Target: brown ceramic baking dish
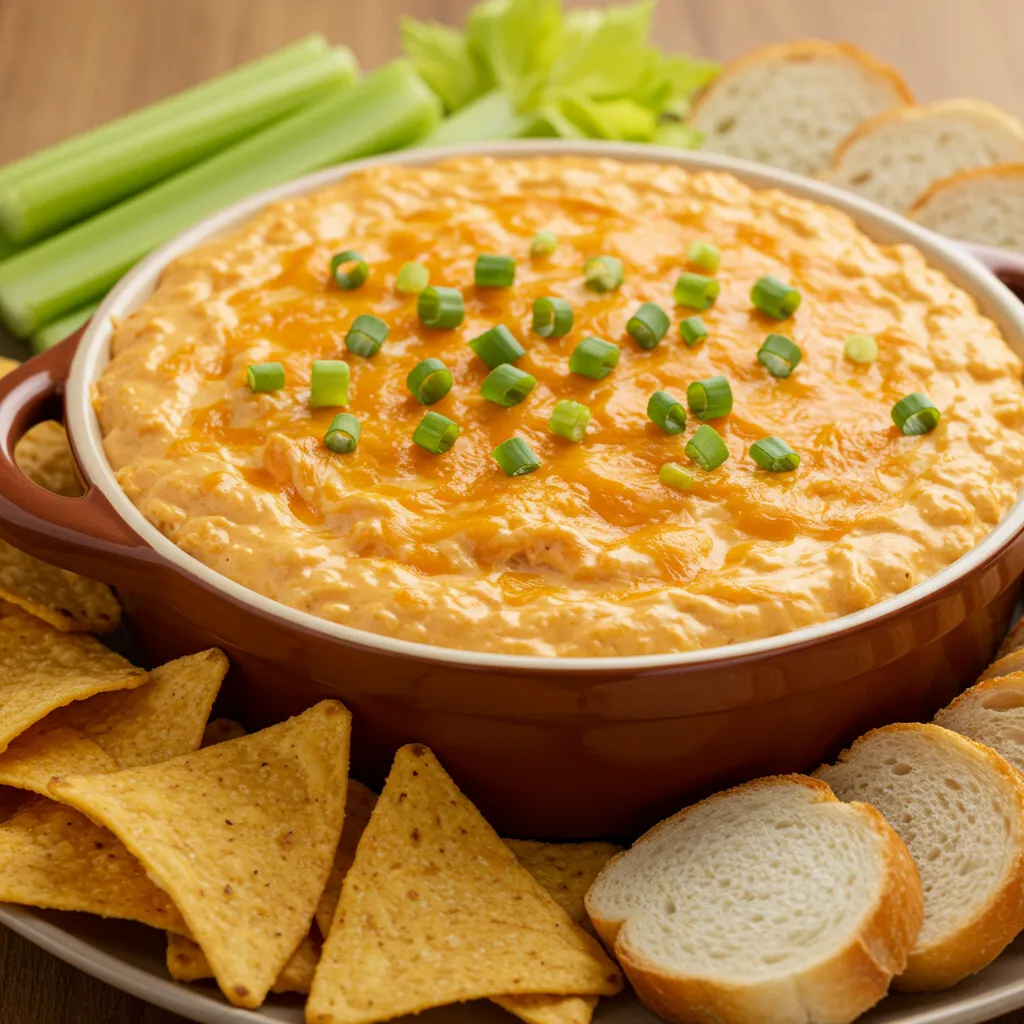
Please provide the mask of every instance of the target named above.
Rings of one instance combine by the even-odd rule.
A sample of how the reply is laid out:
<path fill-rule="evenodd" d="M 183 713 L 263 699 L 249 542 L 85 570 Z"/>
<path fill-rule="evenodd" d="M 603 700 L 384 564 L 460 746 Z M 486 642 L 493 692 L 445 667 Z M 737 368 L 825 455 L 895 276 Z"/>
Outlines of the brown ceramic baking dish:
<path fill-rule="evenodd" d="M 447 650 L 356 631 L 277 604 L 226 579 L 183 553 L 145 521 L 119 488 L 106 460 L 88 395 L 106 361 L 110 320 L 141 305 L 167 261 L 246 218 L 269 201 L 319 188 L 374 160 L 314 175 L 250 199 L 195 227 L 139 264 L 110 295 L 88 330 L 26 364 L 0 382 L 0 536 L 40 557 L 118 586 L 137 639 L 153 662 L 214 644 L 227 650 L 235 667 L 228 693 L 233 712 L 252 726 L 279 719 L 327 696 L 342 698 L 354 712 L 354 773 L 369 782 L 380 782 L 398 745 L 414 739 L 428 743 L 497 828 L 507 835 L 562 838 L 632 835 L 697 794 L 760 774 L 808 769 L 868 726 L 930 716 L 986 664 L 1012 613 L 1024 564 L 1024 507 L 1020 501 L 978 546 L 940 574 L 899 596 L 851 616 L 769 639 L 700 652 L 620 658 L 554 659 Z M 1024 356 L 1024 308 L 996 275 L 1024 289 L 1024 260 L 992 251 L 967 252 L 881 208 L 812 181 L 729 159 L 642 147 L 583 145 L 588 154 L 726 169 L 756 187 L 781 188 L 845 210 L 880 242 L 910 241 L 975 299 Z M 15 441 L 34 422 L 63 412 L 88 492 L 76 500 L 49 494 L 21 476 L 11 457 Z M 444 151 L 506 155 L 580 151 L 581 144 L 522 143 Z M 440 154 L 422 150 L 385 159 L 428 164 Z"/>

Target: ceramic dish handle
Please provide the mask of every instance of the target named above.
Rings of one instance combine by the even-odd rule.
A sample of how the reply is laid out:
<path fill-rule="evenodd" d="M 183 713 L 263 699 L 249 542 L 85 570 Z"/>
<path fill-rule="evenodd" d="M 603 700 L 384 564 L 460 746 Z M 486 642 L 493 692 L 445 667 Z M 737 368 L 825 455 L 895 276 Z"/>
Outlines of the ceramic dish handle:
<path fill-rule="evenodd" d="M 1024 257 L 1006 250 L 972 243 L 962 243 L 964 247 L 992 273 L 1024 301 Z"/>
<path fill-rule="evenodd" d="M 145 578 L 147 592 L 152 590 L 155 572 L 165 572 L 171 567 L 128 527 L 98 489 L 88 486 L 83 497 L 72 498 L 54 494 L 35 484 L 21 472 L 14 459 L 15 444 L 29 428 L 45 419 L 61 418 L 64 388 L 81 331 L 0 378 L 0 537 L 44 561 L 58 561 L 62 567 L 128 589 L 138 589 Z"/>

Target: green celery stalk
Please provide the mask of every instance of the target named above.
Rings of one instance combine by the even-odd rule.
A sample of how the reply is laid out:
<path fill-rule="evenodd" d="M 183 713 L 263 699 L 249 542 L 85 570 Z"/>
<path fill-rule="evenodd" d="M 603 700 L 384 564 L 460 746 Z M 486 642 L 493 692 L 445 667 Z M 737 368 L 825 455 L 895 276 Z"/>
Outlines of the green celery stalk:
<path fill-rule="evenodd" d="M 335 91 L 339 86 L 351 84 L 357 73 L 354 57 L 346 48 L 331 49 L 294 67 L 287 66 L 257 80 L 249 76 L 240 88 L 219 91 L 200 105 L 191 104 L 130 132 L 121 131 L 103 144 L 95 145 L 59 162 L 41 165 L 34 173 L 17 175 L 5 185 L 0 182 L 0 229 L 14 242 L 28 243 L 44 237 L 207 157 L 270 123 Z"/>
<path fill-rule="evenodd" d="M 37 354 L 59 343 L 73 333 L 87 321 L 95 312 L 98 307 L 99 302 L 94 302 L 75 310 L 43 327 L 32 336 L 30 346 L 33 353 Z"/>
<path fill-rule="evenodd" d="M 429 133 L 438 123 L 439 101 L 404 59 L 383 66 L 361 82 L 296 113 L 203 162 L 15 256 L 0 265 L 0 315 L 14 334 L 25 338 L 55 319 L 101 296 L 142 256 L 196 221 L 252 193 L 330 164 L 400 148 Z"/>
<path fill-rule="evenodd" d="M 19 251 L 22 248 L 9 239 L 0 231 L 0 262 L 2 262 Z"/>
<path fill-rule="evenodd" d="M 509 94 L 500 90 L 492 90 L 463 107 L 443 121 L 435 131 L 419 144 L 426 146 L 444 146 L 472 142 L 481 142 L 517 138 L 527 135 L 536 120 L 536 115 L 526 115 L 518 113 Z"/>

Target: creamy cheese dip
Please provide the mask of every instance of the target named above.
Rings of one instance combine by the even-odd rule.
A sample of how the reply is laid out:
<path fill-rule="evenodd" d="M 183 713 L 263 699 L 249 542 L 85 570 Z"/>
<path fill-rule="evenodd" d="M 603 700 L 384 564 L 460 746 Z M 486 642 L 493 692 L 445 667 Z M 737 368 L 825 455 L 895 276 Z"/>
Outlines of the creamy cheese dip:
<path fill-rule="evenodd" d="M 126 493 L 150 521 L 188 554 L 261 594 L 326 619 L 371 632 L 453 648 L 554 656 L 636 655 L 704 648 L 770 636 L 860 610 L 926 579 L 973 547 L 1012 505 L 1024 478 L 1024 399 L 1020 362 L 975 303 L 911 247 L 876 245 L 841 212 L 776 191 L 754 191 L 728 174 L 573 157 L 452 160 L 430 168 L 380 167 L 306 198 L 274 204 L 244 227 L 170 264 L 150 301 L 115 329 L 111 361 L 94 392 L 107 454 Z M 689 464 L 683 448 L 699 421 L 670 437 L 646 418 L 647 398 L 659 388 L 683 397 L 690 382 L 718 374 L 732 382 L 733 412 L 713 423 L 730 450 L 729 461 L 710 473 Z M 672 288 L 697 237 L 721 248 L 720 296 L 702 315 L 710 337 L 693 349 L 682 342 Z M 527 348 L 517 366 L 538 378 L 535 390 L 518 406 L 501 408 L 479 394 L 488 369 L 466 343 L 500 322 Z M 425 410 L 404 386 L 411 367 L 430 356 L 442 359 L 455 377 L 452 391 L 432 408 L 462 425 L 461 437 L 446 455 L 432 455 L 411 443 Z M 362 421 L 360 445 L 348 456 L 329 452 L 322 439 L 337 409 L 310 409 L 311 362 L 342 357 L 351 365 L 350 411 Z M 427 265 L 432 283 L 461 289 L 467 314 L 460 328 L 436 331 L 419 323 L 415 297 L 395 293 L 396 273 L 408 259 Z M 765 273 L 793 283 L 804 298 L 795 316 L 779 324 L 751 307 L 750 286 Z M 569 355 L 587 334 L 621 345 L 620 364 L 601 382 L 568 372 Z M 914 391 L 925 392 L 943 413 L 935 431 L 905 438 L 889 418 L 894 402 Z M 550 294 L 571 302 L 576 326 L 565 338 L 544 340 L 530 329 L 533 300 Z M 767 332 L 784 332 L 803 349 L 803 361 L 788 379 L 775 379 L 755 358 Z M 642 302 L 658 302 L 673 318 L 661 345 L 644 351 L 625 333 L 626 322 Z M 348 353 L 342 341 L 354 318 L 367 312 L 387 320 L 391 334 L 372 360 Z M 580 445 L 550 434 L 547 417 L 563 397 L 588 404 L 594 416 Z M 509 479 L 492 459 L 491 449 L 513 435 L 526 439 L 544 463 L 537 472 Z M 803 459 L 793 473 L 765 473 L 746 454 L 752 441 L 780 435 Z M 479 253 L 509 254 L 518 260 L 514 287 L 475 288 L 473 263 Z M 582 264 L 599 253 L 621 257 L 625 283 L 601 295 L 583 287 Z M 360 251 L 371 270 L 362 288 L 344 292 L 330 279 L 329 258 L 344 248 Z M 282 361 L 288 382 L 281 391 L 253 395 L 245 384 L 248 365 Z M 878 337 L 878 359 L 862 366 L 843 357 L 844 340 L 855 331 Z M 658 482 L 666 461 L 691 466 L 696 484 L 685 493 Z M 550 258 L 530 258 L 530 241 L 539 230 L 554 231 L 560 243 Z"/>

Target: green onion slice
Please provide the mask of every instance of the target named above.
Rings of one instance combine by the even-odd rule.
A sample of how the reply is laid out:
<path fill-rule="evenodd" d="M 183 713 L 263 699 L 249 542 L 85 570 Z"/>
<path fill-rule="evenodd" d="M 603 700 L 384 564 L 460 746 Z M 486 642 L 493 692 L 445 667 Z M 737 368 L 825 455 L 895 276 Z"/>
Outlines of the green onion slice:
<path fill-rule="evenodd" d="M 694 483 L 694 477 L 688 470 L 676 463 L 669 463 L 663 465 L 659 473 L 660 482 L 676 489 L 685 491 L 691 489 Z"/>
<path fill-rule="evenodd" d="M 696 315 L 683 319 L 680 324 L 680 333 L 685 343 L 690 347 L 694 347 L 706 338 L 709 333 L 705 324 L 700 316 Z"/>
<path fill-rule="evenodd" d="M 451 389 L 453 382 L 452 374 L 441 360 L 436 358 L 428 358 L 420 362 L 411 370 L 406 379 L 407 387 L 418 402 L 427 406 L 435 403 L 447 395 Z"/>
<path fill-rule="evenodd" d="M 788 318 L 797 310 L 801 303 L 801 294 L 797 289 L 773 276 L 767 275 L 760 278 L 753 286 L 751 292 L 751 301 L 755 307 L 775 319 L 780 320 Z"/>
<path fill-rule="evenodd" d="M 525 354 L 525 349 L 504 325 L 499 324 L 468 342 L 470 347 L 489 368 L 493 369 L 500 365 L 515 362 Z"/>
<path fill-rule="evenodd" d="M 265 363 L 250 365 L 247 371 L 247 382 L 250 389 L 253 393 L 273 392 L 282 389 L 285 385 L 286 378 L 283 364 L 279 362 L 269 362 Z"/>
<path fill-rule="evenodd" d="M 345 346 L 355 354 L 369 358 L 375 356 L 388 336 L 389 328 L 386 322 L 379 318 L 368 314 L 362 314 L 355 319 L 345 338 Z"/>
<path fill-rule="evenodd" d="M 458 438 L 461 429 L 456 422 L 434 411 L 428 411 L 415 429 L 412 438 L 414 443 L 432 454 L 442 454 L 448 451 Z"/>
<path fill-rule="evenodd" d="M 552 297 L 537 298 L 533 305 L 533 318 L 532 325 L 535 332 L 544 338 L 557 337 L 563 337 L 572 329 L 574 321 L 573 311 L 569 303 L 563 299 Z"/>
<path fill-rule="evenodd" d="M 783 335 L 773 333 L 768 335 L 757 354 L 757 359 L 768 371 L 773 377 L 787 378 L 802 360 L 802 351 L 792 340 Z"/>
<path fill-rule="evenodd" d="M 474 282 L 477 286 L 488 287 L 509 287 L 514 283 L 516 268 L 516 262 L 513 257 L 505 255 L 480 254 L 475 261 Z"/>
<path fill-rule="evenodd" d="M 716 279 L 691 272 L 684 272 L 678 277 L 674 291 L 675 301 L 678 305 L 699 310 L 704 310 L 710 308 L 718 297 L 720 290 L 720 284 Z"/>
<path fill-rule="evenodd" d="M 794 470 L 800 465 L 800 456 L 785 442 L 776 436 L 770 436 L 751 444 L 749 453 L 754 462 L 763 469 L 770 472 L 786 472 Z"/>
<path fill-rule="evenodd" d="M 873 335 L 865 333 L 854 333 L 847 338 L 844 344 L 844 354 L 850 361 L 860 364 L 871 364 L 877 359 L 878 351 L 877 340 Z"/>
<path fill-rule="evenodd" d="M 671 435 L 682 433 L 686 425 L 686 409 L 679 400 L 669 393 L 663 390 L 653 393 L 648 402 L 647 411 L 649 419 L 667 433 Z"/>
<path fill-rule="evenodd" d="M 667 332 L 670 325 L 670 319 L 661 307 L 653 303 L 644 303 L 637 310 L 627 323 L 627 332 L 640 347 L 647 350 L 653 349 L 660 342 Z"/>
<path fill-rule="evenodd" d="M 455 288 L 436 286 L 426 288 L 419 293 L 417 308 L 418 317 L 425 326 L 442 329 L 458 327 L 464 320 L 464 305 L 461 293 Z"/>
<path fill-rule="evenodd" d="M 594 336 L 589 336 L 581 341 L 575 348 L 570 357 L 569 364 L 570 371 L 595 380 L 600 380 L 606 377 L 618 363 L 621 354 L 618 346 Z"/>
<path fill-rule="evenodd" d="M 571 400 L 560 400 L 555 406 L 548 422 L 549 429 L 552 433 L 577 443 L 581 441 L 591 419 L 591 410 L 584 404 Z"/>
<path fill-rule="evenodd" d="M 621 259 L 608 255 L 601 255 L 587 260 L 583 266 L 584 286 L 593 291 L 605 293 L 618 289 L 623 284 L 623 265 Z"/>
<path fill-rule="evenodd" d="M 546 258 L 552 255 L 556 250 L 558 243 L 558 239 L 552 232 L 544 230 L 537 233 L 531 242 L 530 251 L 531 256 L 535 258 Z"/>
<path fill-rule="evenodd" d="M 713 428 L 706 424 L 702 424 L 693 435 L 685 447 L 685 454 L 705 470 L 713 470 L 724 463 L 729 457 L 728 449 L 723 439 Z"/>
<path fill-rule="evenodd" d="M 505 363 L 494 368 L 481 385 L 481 394 L 488 400 L 502 406 L 510 407 L 523 401 L 536 386 L 536 379 L 531 375 L 519 369 L 510 363 Z"/>
<path fill-rule="evenodd" d="M 911 393 L 897 402 L 892 408 L 891 413 L 893 422 L 904 435 L 911 436 L 921 435 L 929 432 L 936 427 L 941 417 L 941 412 L 924 393 Z"/>
<path fill-rule="evenodd" d="M 311 393 L 310 403 L 313 408 L 349 405 L 349 396 L 348 392 L 350 375 L 349 365 L 344 360 L 314 360 L 312 364 Z"/>
<path fill-rule="evenodd" d="M 369 268 L 359 253 L 353 250 L 347 250 L 332 256 L 330 263 L 330 272 L 336 284 L 344 290 L 353 290 L 359 288 L 366 280 L 369 274 Z"/>
<path fill-rule="evenodd" d="M 495 447 L 492 452 L 492 456 L 508 477 L 516 477 L 530 473 L 538 469 L 542 464 L 540 459 L 525 440 L 517 437 L 512 437 Z"/>
<path fill-rule="evenodd" d="M 395 289 L 399 294 L 408 295 L 418 295 L 429 285 L 430 273 L 428 269 L 420 263 L 413 261 L 409 261 L 402 266 L 396 279 Z"/>
<path fill-rule="evenodd" d="M 724 376 L 716 375 L 690 384 L 687 389 L 687 401 L 690 411 L 698 418 L 702 420 L 714 419 L 730 414 L 733 404 L 733 397 L 730 383 Z"/>
<path fill-rule="evenodd" d="M 324 438 L 325 446 L 334 453 L 345 454 L 354 451 L 358 444 L 361 432 L 361 425 L 359 420 L 354 416 L 348 413 L 341 413 L 334 417 Z"/>
<path fill-rule="evenodd" d="M 721 257 L 720 250 L 713 244 L 703 239 L 696 239 L 690 244 L 687 254 L 688 262 L 709 274 L 714 274 L 719 268 Z"/>

